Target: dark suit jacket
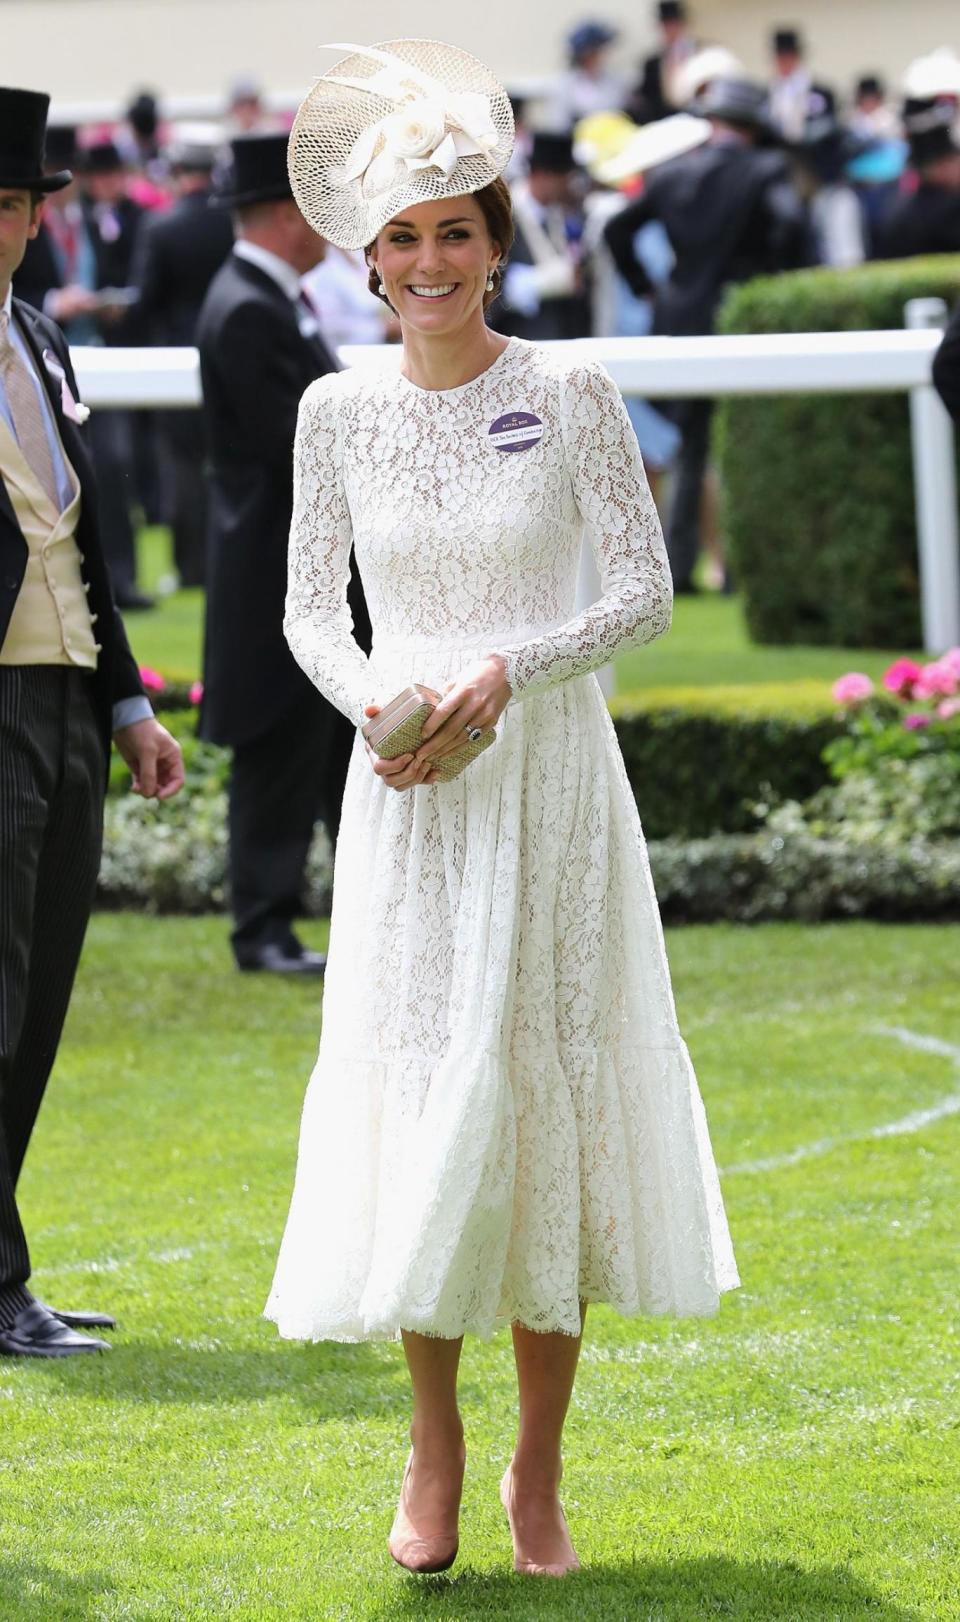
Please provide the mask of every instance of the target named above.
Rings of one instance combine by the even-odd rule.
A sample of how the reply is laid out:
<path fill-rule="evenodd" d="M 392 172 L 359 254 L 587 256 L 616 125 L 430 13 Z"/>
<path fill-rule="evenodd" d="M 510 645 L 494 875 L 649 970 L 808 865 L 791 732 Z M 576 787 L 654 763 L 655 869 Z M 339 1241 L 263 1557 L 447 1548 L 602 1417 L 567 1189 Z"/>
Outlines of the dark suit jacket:
<path fill-rule="evenodd" d="M 708 144 L 653 171 L 643 195 L 610 220 L 604 232 L 618 269 L 638 297 L 654 295 L 653 332 L 662 335 L 698 335 L 712 331 L 717 307 L 726 287 L 758 275 L 803 265 L 806 239 L 805 214 L 789 181 L 784 157 L 778 152 L 731 144 Z M 654 290 L 634 253 L 633 241 L 638 229 L 653 219 L 663 223 L 677 260 L 668 281 Z"/>
<path fill-rule="evenodd" d="M 123 331 L 129 344 L 184 346 L 194 345 L 200 312 L 210 284 L 232 249 L 233 231 L 229 210 L 209 207 L 210 190 L 185 195 L 169 211 L 146 217 L 138 237 L 130 273 L 131 284 L 138 289 L 139 298 Z M 195 411 L 164 411 L 160 419 L 165 434 L 185 453 L 193 451 L 198 461 L 203 457 L 205 437 L 202 417 Z"/>
<path fill-rule="evenodd" d="M 292 452 L 299 401 L 309 383 L 338 366 L 321 338 L 305 338 L 300 334 L 295 307 L 279 286 L 261 269 L 231 253 L 212 282 L 201 312 L 197 335 L 212 472 L 201 736 L 222 744 L 239 745 L 263 735 L 312 686 L 290 653 L 282 629 L 286 590 L 287 552 L 292 510 Z M 369 625 L 355 575 L 350 598 L 359 639 L 369 648 Z"/>
<path fill-rule="evenodd" d="M 51 375 L 42 358 L 44 350 L 51 351 L 62 366 L 75 401 L 80 398 L 67 344 L 58 326 L 18 299 L 13 300 L 13 311 L 50 399 L 65 451 L 76 472 L 81 488 L 81 510 L 77 533 L 83 580 L 89 587 L 90 612 L 96 614 L 95 637 L 102 645 L 93 682 L 94 701 L 103 736 L 109 748 L 113 703 L 144 693 L 120 616 L 114 604 L 100 539 L 94 474 L 84 442 L 84 430 L 63 415 L 60 385 Z M 4 482 L 0 478 L 0 643 L 4 638 L 24 576 L 28 554 L 27 543 L 19 527 Z"/>
<path fill-rule="evenodd" d="M 954 420 L 960 422 L 960 304 L 954 312 L 933 362 L 933 382 L 943 401 Z"/>
<path fill-rule="evenodd" d="M 877 230 L 877 258 L 910 257 L 921 254 L 960 253 L 960 192 L 922 182 L 913 194 L 895 196 Z"/>
<path fill-rule="evenodd" d="M 138 237 L 131 270 L 131 282 L 140 292 L 135 314 L 139 343 L 186 346 L 195 343 L 196 328 L 203 302 L 213 278 L 230 253 L 233 245 L 233 229 L 228 209 L 209 207 L 210 190 L 185 195 L 168 211 L 147 217 Z"/>

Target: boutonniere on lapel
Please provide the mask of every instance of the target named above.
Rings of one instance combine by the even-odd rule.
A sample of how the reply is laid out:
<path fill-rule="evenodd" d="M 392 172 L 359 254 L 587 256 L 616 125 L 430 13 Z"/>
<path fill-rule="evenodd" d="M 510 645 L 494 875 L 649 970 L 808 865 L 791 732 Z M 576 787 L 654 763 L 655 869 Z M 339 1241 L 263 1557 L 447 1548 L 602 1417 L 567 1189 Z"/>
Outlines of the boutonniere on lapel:
<path fill-rule="evenodd" d="M 90 408 L 75 400 L 70 389 L 63 366 L 51 350 L 45 349 L 42 354 L 43 363 L 53 379 L 60 384 L 61 396 L 61 408 L 65 417 L 79 426 L 83 425 L 90 416 Z"/>

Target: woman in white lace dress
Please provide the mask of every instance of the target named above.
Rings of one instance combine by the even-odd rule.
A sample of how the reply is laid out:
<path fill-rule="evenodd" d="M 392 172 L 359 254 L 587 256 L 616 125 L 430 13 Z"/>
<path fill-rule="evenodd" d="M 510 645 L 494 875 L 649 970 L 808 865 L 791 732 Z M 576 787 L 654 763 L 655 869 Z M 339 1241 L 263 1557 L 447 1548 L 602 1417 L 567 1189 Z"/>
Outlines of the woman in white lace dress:
<path fill-rule="evenodd" d="M 656 638 L 669 627 L 671 588 L 660 528 L 620 394 L 600 365 L 493 333 L 483 319 L 513 236 L 503 170 L 512 129 L 506 96 L 485 68 L 461 51 L 412 41 L 356 53 L 320 80 L 301 110 L 291 138 L 291 172 L 303 212 L 331 240 L 367 244 L 374 284 L 400 317 L 404 347 L 400 374 L 362 370 L 321 378 L 304 395 L 298 428 L 286 632 L 295 656 L 323 693 L 359 726 L 411 681 L 443 691 L 417 754 L 383 762 L 356 736 L 337 853 L 321 1048 L 305 1104 L 295 1191 L 267 1312 L 286 1337 L 351 1341 L 402 1338 L 413 1384 L 412 1444 L 389 1548 L 411 1570 L 441 1570 L 454 1559 L 465 1450 L 455 1388 L 462 1336 L 512 1325 L 521 1401 L 517 1445 L 502 1485 L 518 1570 L 561 1575 L 577 1565 L 558 1498 L 561 1438 L 587 1302 L 607 1302 L 624 1314 L 710 1315 L 738 1278 L 702 1103 L 678 1025 L 639 818 L 595 671 L 619 651 Z M 369 663 L 353 639 L 345 590 L 354 545 L 375 632 Z M 496 724 L 497 741 L 451 782 L 439 782 L 431 763 L 463 744 L 465 731 Z M 600 564 L 602 598 L 584 613 L 573 612 L 583 526 Z"/>

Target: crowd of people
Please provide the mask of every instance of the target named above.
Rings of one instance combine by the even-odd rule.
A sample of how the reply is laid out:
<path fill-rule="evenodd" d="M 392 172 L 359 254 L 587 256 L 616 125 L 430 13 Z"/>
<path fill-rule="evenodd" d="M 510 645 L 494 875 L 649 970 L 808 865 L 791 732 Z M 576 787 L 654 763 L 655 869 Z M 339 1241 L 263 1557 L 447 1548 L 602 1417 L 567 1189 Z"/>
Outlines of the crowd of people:
<path fill-rule="evenodd" d="M 771 37 L 769 82 L 755 82 L 723 43 L 701 40 L 685 0 L 662 0 L 654 7 L 659 46 L 629 76 L 610 66 L 617 33 L 601 21 L 584 21 L 566 39 L 568 66 L 535 102 L 513 97 L 518 139 L 508 174 L 518 232 L 490 319 L 500 332 L 535 340 L 610 335 L 707 333 L 725 287 L 756 274 L 814 265 L 850 266 L 866 259 L 960 250 L 960 59 L 944 48 L 914 61 L 894 91 L 875 73 L 861 74 L 846 97 L 814 72 L 799 28 L 779 26 Z M 168 123 L 154 94 L 138 92 L 119 121 L 79 129 L 53 125 L 48 136 L 47 165 L 74 170 L 76 183 L 51 196 L 16 282 L 16 293 L 60 323 L 72 344 L 191 344 L 206 291 L 233 242 L 228 173 L 230 137 L 287 131 L 292 116 L 269 111 L 257 83 L 246 77 L 232 84 L 216 123 Z M 141 516 L 172 528 L 177 582 L 190 587 L 205 584 L 208 493 L 205 438 L 193 413 L 97 412 L 91 435 L 104 498 L 104 542 L 121 608 L 150 607 L 137 581 L 134 532 Z M 694 590 L 693 563 L 703 546 L 716 584 L 725 580 L 706 465 L 710 408 L 706 402 L 661 408 L 633 399 L 628 406 L 651 477 L 674 470 L 667 540 L 678 591 Z M 301 283 L 327 345 L 396 340 L 399 331 L 391 310 L 370 294 L 364 254 L 330 245 Z"/>

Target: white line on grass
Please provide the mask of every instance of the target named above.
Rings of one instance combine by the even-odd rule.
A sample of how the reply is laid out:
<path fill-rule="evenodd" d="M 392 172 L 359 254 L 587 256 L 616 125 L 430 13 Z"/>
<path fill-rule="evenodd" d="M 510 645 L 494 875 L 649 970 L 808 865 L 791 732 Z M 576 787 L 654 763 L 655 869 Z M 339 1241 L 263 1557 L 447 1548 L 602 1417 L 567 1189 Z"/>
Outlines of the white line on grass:
<path fill-rule="evenodd" d="M 802 1160 L 827 1153 L 839 1146 L 855 1142 L 915 1132 L 942 1119 L 960 1113 L 960 1093 L 953 1093 L 929 1108 L 914 1111 L 898 1120 L 870 1128 L 865 1131 L 821 1139 L 787 1153 L 740 1162 L 723 1168 L 723 1174 L 771 1170 L 793 1165 Z M 875 1026 L 872 1034 L 887 1036 L 916 1051 L 926 1052 L 950 1059 L 960 1074 L 960 1048 L 932 1036 L 926 1036 L 903 1027 Z"/>

